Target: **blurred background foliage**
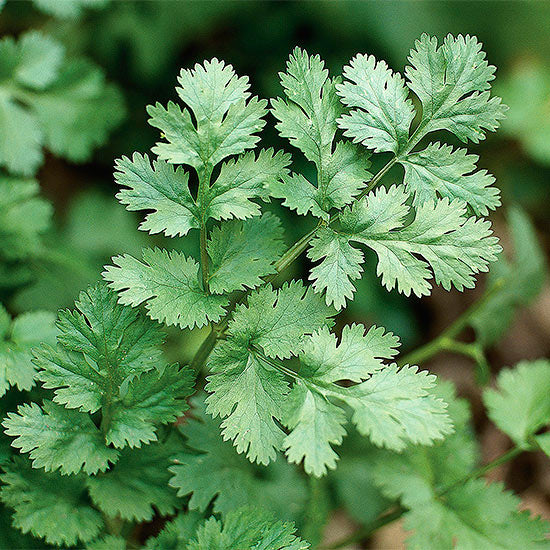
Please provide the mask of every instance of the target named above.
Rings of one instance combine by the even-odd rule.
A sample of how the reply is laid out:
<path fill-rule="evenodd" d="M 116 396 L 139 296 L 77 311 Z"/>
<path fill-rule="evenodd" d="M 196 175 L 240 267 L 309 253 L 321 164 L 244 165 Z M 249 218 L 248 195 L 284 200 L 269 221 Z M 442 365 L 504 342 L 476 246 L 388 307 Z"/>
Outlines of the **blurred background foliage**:
<path fill-rule="evenodd" d="M 137 231 L 138 220 L 114 200 L 113 159 L 152 147 L 158 133 L 147 124 L 146 105 L 175 99 L 174 85 L 180 69 L 214 56 L 233 64 L 238 74 L 250 75 L 253 91 L 262 98 L 281 95 L 277 72 L 283 69 L 289 53 L 296 44 L 322 56 L 334 75 L 358 52 L 371 53 L 401 71 L 415 39 L 424 32 L 443 38 L 448 32 L 478 35 L 491 62 L 498 67 L 495 91 L 511 109 L 500 131 L 470 149 L 481 157 L 479 165 L 495 175 L 505 205 L 492 216 L 496 232 L 503 240 L 506 256 L 494 270 L 508 280 L 513 291 L 520 279 L 525 292 L 510 291 L 502 300 L 525 308 L 514 318 L 500 320 L 499 303 L 494 304 L 473 323 L 476 330 L 497 319 L 501 324 L 482 336 L 491 347 L 488 359 L 494 371 L 519 359 L 550 356 L 550 291 L 541 274 L 548 255 L 550 220 L 550 1 L 458 1 L 328 2 L 36 0 L 1 2 L 0 23 L 0 61 L 0 105 L 17 86 L 35 95 L 13 95 L 28 111 L 35 120 L 35 170 L 26 173 L 9 161 L 9 126 L 0 116 L 0 283 L 0 299 L 13 315 L 36 309 L 54 310 L 71 305 L 80 290 L 99 278 L 103 265 L 112 255 L 125 252 L 134 254 L 145 245 L 162 243 L 162 238 Z M 487 282 L 482 276 L 479 287 L 464 294 L 436 290 L 431 297 L 420 301 L 385 292 L 370 265 L 358 286 L 356 297 L 341 320 L 381 324 L 399 334 L 407 350 L 436 335 L 480 295 Z M 44 75 L 46 84 L 28 81 L 10 65 L 11 37 L 20 41 L 30 31 L 39 31 L 53 40 L 52 53 L 63 51 L 58 75 Z M 352 449 L 336 473 L 337 495 L 345 501 L 369 493 L 361 484 L 361 469 Z M 449 356 L 433 362 L 431 369 L 455 380 L 462 394 L 476 394 L 467 360 Z M 181 361 L 189 360 L 201 340 L 202 332 L 170 334 L 168 354 Z M 269 206 L 285 220 L 289 245 L 305 232 L 307 223 L 273 204 Z M 546 469 L 546 477 L 539 481 L 540 511 L 548 513 L 550 475 Z M 276 136 L 272 119 L 263 134 L 263 146 L 288 147 Z M 70 99 L 62 109 L 51 111 L 51 100 L 59 91 Z M 475 419 L 483 442 L 493 437 L 481 418 Z M 58 126 L 75 137 L 63 144 L 55 137 Z M 294 166 L 305 174 L 310 167 L 295 153 Z M 537 476 L 541 471 L 533 465 L 533 472 L 515 477 L 528 486 L 525 476 Z M 294 275 L 306 274 L 305 265 L 293 265 Z M 100 140 L 83 139 L 87 132 L 102 135 Z M 388 184 L 402 177 L 398 171 L 389 175 Z M 187 250 L 191 245 L 183 239 L 179 246 Z M 522 248 L 525 235 L 532 247 Z M 489 446 L 484 452 L 489 458 L 494 449 Z"/>

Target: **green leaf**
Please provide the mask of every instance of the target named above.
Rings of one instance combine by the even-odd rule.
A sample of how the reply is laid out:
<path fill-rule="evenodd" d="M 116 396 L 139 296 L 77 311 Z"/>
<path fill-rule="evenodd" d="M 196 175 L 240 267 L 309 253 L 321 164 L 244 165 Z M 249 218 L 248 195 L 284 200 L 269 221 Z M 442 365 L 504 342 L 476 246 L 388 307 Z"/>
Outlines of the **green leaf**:
<path fill-rule="evenodd" d="M 311 258 L 322 260 L 312 273 L 316 292 L 327 290 L 327 300 L 342 306 L 354 290 L 350 280 L 358 277 L 360 255 L 353 256 L 343 238 L 363 244 L 375 251 L 378 258 L 377 274 L 382 276 L 382 283 L 389 290 L 396 288 L 408 297 L 412 292 L 418 296 L 429 294 L 431 289 L 430 279 L 434 276 L 435 282 L 447 290 L 454 286 L 459 290 L 473 287 L 475 283 L 474 275 L 479 272 L 487 271 L 489 262 L 495 261 L 497 253 L 501 251 L 497 238 L 492 236 L 489 221 L 466 217 L 466 206 L 458 200 L 450 202 L 446 198 L 435 203 L 430 201 L 417 207 L 413 221 L 406 221 L 411 209 L 405 204 L 409 197 L 402 186 L 393 186 L 388 190 L 381 188 L 367 196 L 365 200 L 344 211 L 341 217 L 341 227 L 332 234 L 335 244 L 330 245 L 330 233 L 323 233 L 321 237 L 313 240 Z"/>
<path fill-rule="evenodd" d="M 151 444 L 137 450 L 124 449 L 116 465 L 108 472 L 90 477 L 86 481 L 90 496 L 95 505 L 106 514 L 111 517 L 120 517 L 125 520 L 142 522 L 151 520 L 155 514 L 156 509 L 162 516 L 174 513 L 178 505 L 178 501 L 175 490 L 169 487 L 168 483 L 170 476 L 168 468 L 176 448 L 173 442 Z"/>
<path fill-rule="evenodd" d="M 50 227 L 52 212 L 51 204 L 39 196 L 39 184 L 33 180 L 22 179 L 0 176 L 0 256 L 4 262 L 8 262 L 31 257 L 37 253 L 40 247 L 42 234 Z"/>
<path fill-rule="evenodd" d="M 230 340 L 219 345 L 209 359 L 208 367 L 214 374 L 208 377 L 207 391 L 211 393 L 207 399 L 207 411 L 215 417 L 220 416 L 224 419 L 221 425 L 223 438 L 233 440 L 239 453 L 246 453 L 248 460 L 265 465 L 276 458 L 276 451 L 280 449 L 284 438 L 284 433 L 276 420 L 281 418 L 285 399 L 289 389 L 283 375 L 242 346 Z"/>
<path fill-rule="evenodd" d="M 0 331 L 0 398 L 12 386 L 16 386 L 20 390 L 29 391 L 34 384 L 36 375 L 35 365 L 33 366 L 31 349 L 43 342 L 48 343 L 55 343 L 56 332 L 54 322 L 56 317 L 48 312 L 37 311 L 22 314 L 12 321 L 3 307 L 0 303 L 0 324 L 4 324 Z"/>
<path fill-rule="evenodd" d="M 155 537 L 148 539 L 145 545 L 145 550 L 182 550 L 193 536 L 199 523 L 203 518 L 201 514 L 194 512 L 181 512 L 175 519 L 167 523 L 160 533 Z"/>
<path fill-rule="evenodd" d="M 283 423 L 291 430 L 284 443 L 289 461 L 298 463 L 303 459 L 305 472 L 319 477 L 336 466 L 337 455 L 330 445 L 340 445 L 345 432 L 346 415 L 338 402 L 344 402 L 354 410 L 353 419 L 359 431 L 377 445 L 402 450 L 408 441 L 418 444 L 429 444 L 450 431 L 450 424 L 445 412 L 446 405 L 442 400 L 434 398 L 427 390 L 433 386 L 435 378 L 425 372 L 417 373 L 416 367 L 404 367 L 400 370 L 394 365 L 385 366 L 382 359 L 391 359 L 397 352 L 398 339 L 381 328 L 373 327 L 367 332 L 363 325 L 351 325 L 344 328 L 340 342 L 325 328 L 313 334 L 306 342 L 303 352 L 300 356 L 301 368 L 296 376 L 296 381 L 287 400 Z M 336 383 L 345 380 L 359 383 L 350 387 L 343 387 Z"/>
<path fill-rule="evenodd" d="M 350 143 L 339 141 L 324 167 L 323 180 L 315 186 L 299 174 L 286 175 L 271 184 L 270 191 L 272 196 L 283 199 L 283 205 L 291 209 L 296 210 L 298 214 L 305 215 L 310 212 L 315 216 L 326 220 L 330 217 L 328 213 L 332 208 L 340 209 L 351 202 L 364 186 L 371 176 L 367 169 L 370 165 L 369 158 L 365 151 Z"/>
<path fill-rule="evenodd" d="M 88 159 L 94 147 L 104 142 L 108 134 L 120 121 L 125 113 L 122 98 L 117 88 L 105 82 L 104 75 L 95 65 L 81 58 L 65 60 L 64 49 L 59 43 L 37 31 L 32 31 L 22 35 L 16 43 L 10 38 L 4 38 L 0 43 L 0 56 L 2 63 L 0 70 L 1 90 L 0 113 L 0 128 L 3 134 L 10 137 L 0 142 L 0 163 L 16 174 L 33 175 L 43 161 L 42 147 L 46 146 L 53 152 L 74 161 L 82 161 Z"/>
<path fill-rule="evenodd" d="M 231 218 L 246 219 L 260 214 L 261 208 L 253 199 L 267 200 L 271 186 L 288 173 L 287 167 L 290 163 L 291 156 L 280 151 L 275 153 L 272 149 L 262 150 L 255 156 L 253 152 L 248 152 L 233 160 L 229 160 L 221 165 L 220 172 L 217 178 L 207 190 L 205 200 L 203 205 L 205 216 L 220 220 L 226 220 Z"/>
<path fill-rule="evenodd" d="M 184 110 L 170 101 L 167 111 L 159 104 L 148 108 L 151 125 L 160 129 L 168 142 L 158 142 L 152 151 L 162 160 L 177 164 L 187 164 L 199 169 L 206 165 L 214 166 L 228 156 L 237 155 L 255 146 L 260 138 L 255 134 L 263 128 L 265 122 L 262 118 L 266 112 L 266 101 L 254 97 L 250 99 L 248 77 L 237 77 L 231 65 L 226 65 L 215 58 L 202 64 L 198 64 L 191 70 L 182 69 L 178 81 L 181 87 L 177 88 L 178 95 L 188 108 Z"/>
<path fill-rule="evenodd" d="M 358 54 L 344 69 L 343 75 L 347 82 L 335 86 L 344 104 L 353 109 L 350 113 L 342 116 L 339 120 L 340 127 L 344 129 L 344 135 L 378 152 L 390 151 L 398 154 L 407 146 L 410 126 L 415 114 L 412 103 L 408 98 L 408 90 L 402 77 L 389 69 L 384 61 L 378 61 L 372 56 Z"/>
<path fill-rule="evenodd" d="M 126 540 L 122 537 L 114 535 L 106 535 L 100 539 L 86 545 L 86 550 L 126 550 Z"/>
<path fill-rule="evenodd" d="M 448 493 L 444 501 L 434 498 L 416 507 L 408 513 L 405 522 L 405 528 L 414 532 L 408 543 L 408 548 L 415 550 L 438 550 L 456 548 L 497 549 L 535 549 L 544 548 L 547 544 L 548 523 L 536 518 L 531 518 L 528 512 L 518 512 L 519 499 L 509 492 L 504 491 L 501 483 L 495 483 L 488 485 L 483 480 L 473 479 L 462 484 Z"/>
<path fill-rule="evenodd" d="M 409 58 L 410 65 L 405 71 L 411 89 L 420 98 L 422 105 L 422 118 L 420 125 L 425 133 L 437 130 L 448 130 L 464 142 L 469 140 L 476 143 L 485 138 L 485 132 L 497 130 L 506 108 L 498 97 L 490 97 L 490 83 L 494 78 L 495 67 L 488 64 L 480 44 L 475 37 L 458 35 L 456 38 L 449 34 L 438 48 L 437 38 L 424 34 L 417 40 Z"/>
<path fill-rule="evenodd" d="M 545 256 L 540 244 L 535 230 L 526 213 L 517 207 L 509 209 L 508 220 L 514 251 L 512 261 L 507 260 L 502 254 L 490 271 L 487 287 L 491 289 L 497 283 L 501 285 L 499 289 L 493 292 L 475 313 L 471 320 L 472 325 L 476 332 L 477 338 L 483 345 L 487 346 L 495 342 L 503 335 L 510 324 L 517 309 L 530 303 L 540 293 L 547 275 L 547 268 Z"/>
<path fill-rule="evenodd" d="M 104 284 L 99 284 L 81 293 L 76 311 L 60 311 L 58 325 L 59 331 L 57 348 L 46 346 L 35 352 L 35 362 L 42 369 L 39 374 L 45 388 L 54 389 L 54 401 L 69 408 L 91 413 L 101 410 L 101 430 L 104 435 L 103 446 L 112 444 L 117 448 L 140 446 L 156 440 L 157 425 L 172 422 L 188 408 L 185 399 L 192 391 L 194 375 L 190 369 L 179 369 L 178 365 L 165 366 L 158 348 L 163 338 L 157 326 L 137 311 L 116 304 L 116 294 L 108 290 Z M 80 451 L 105 453 L 105 450 L 80 448 Z"/>
<path fill-rule="evenodd" d="M 208 244 L 208 252 L 212 262 L 209 273 L 209 287 L 211 292 L 219 294 L 256 287 L 263 283 L 262 277 L 276 273 L 273 265 L 282 253 L 285 247 L 282 237 L 283 232 L 279 219 L 269 213 L 264 213 L 261 218 L 257 217 L 243 222 L 239 221 L 228 222 L 212 230 Z"/>
<path fill-rule="evenodd" d="M 143 263 L 129 255 L 117 256 L 112 259 L 114 266 L 107 266 L 103 278 L 110 283 L 110 287 L 119 292 L 119 300 L 121 304 L 136 306 L 145 302 L 148 313 L 151 318 L 170 325 L 177 325 L 182 328 L 202 327 L 209 322 L 217 322 L 222 317 L 229 302 L 226 297 L 208 294 L 202 287 L 199 275 L 199 265 L 192 259 L 177 251 L 170 252 L 162 249 L 143 249 Z"/>
<path fill-rule="evenodd" d="M 186 235 L 191 228 L 200 228 L 199 212 L 189 190 L 188 183 L 188 175 L 180 168 L 175 169 L 164 161 L 154 161 L 151 166 L 148 156 L 135 153 L 131 160 L 125 156 L 115 162 L 115 181 L 124 188 L 116 195 L 118 200 L 131 211 L 143 210 L 152 211 L 148 213 L 139 228 L 152 234 L 161 232 L 170 237 Z"/>
<path fill-rule="evenodd" d="M 106 435 L 107 444 L 113 444 L 116 448 L 131 447 L 141 447 L 142 442 L 147 444 L 158 439 L 156 433 L 159 425 L 173 422 L 187 410 L 188 406 L 184 399 L 193 392 L 194 372 L 187 368 L 181 370 L 176 363 L 161 370 L 153 370 L 131 380 L 127 387 L 122 386 L 120 390 L 120 398 L 115 401 L 110 410 L 110 421 Z"/>
<path fill-rule="evenodd" d="M 281 82 L 289 101 L 278 99 L 272 100 L 272 113 L 278 121 L 276 127 L 282 137 L 289 138 L 291 144 L 301 150 L 309 161 L 315 162 L 319 167 L 324 161 L 324 155 L 326 150 L 330 151 L 337 128 L 336 119 L 343 109 L 336 95 L 333 81 L 328 78 L 328 71 L 319 56 L 309 56 L 307 52 L 296 47 L 287 62 L 287 72 L 279 74 Z"/>
<path fill-rule="evenodd" d="M 308 160 L 316 164 L 319 178 L 315 185 L 307 181 L 303 176 L 295 174 L 290 177 L 283 177 L 282 181 L 276 181 L 269 187 L 273 196 L 284 199 L 283 204 L 303 215 L 310 212 L 315 216 L 328 219 L 328 212 L 333 208 L 341 208 L 351 202 L 371 176 L 367 171 L 369 164 L 366 153 L 350 143 L 342 142 L 333 143 L 337 129 L 336 119 L 343 111 L 335 90 L 335 81 L 328 78 L 328 72 L 319 56 L 310 56 L 303 50 L 296 48 L 287 63 L 287 73 L 280 73 L 281 82 L 288 100 L 276 99 L 272 101 L 272 113 L 279 122 L 275 125 L 281 136 L 289 139 L 290 143 L 302 151 Z"/>
<path fill-rule="evenodd" d="M 35 352 L 35 363 L 42 369 L 39 375 L 46 389 L 54 389 L 54 401 L 70 408 L 76 408 L 92 413 L 109 403 L 125 380 L 129 381 L 143 372 L 157 367 L 161 357 L 158 346 L 164 338 L 157 326 L 134 310 L 116 304 L 116 295 L 100 283 L 81 293 L 75 311 L 63 310 L 59 312 L 57 347 L 44 346 Z"/>
<path fill-rule="evenodd" d="M 550 424 L 550 361 L 543 359 L 533 361 L 522 361 L 512 369 L 503 369 L 498 376 L 496 389 L 489 389 L 484 392 L 483 399 L 488 411 L 489 416 L 494 423 L 514 440 L 516 444 L 529 448 L 532 444 L 531 439 L 540 429 Z"/>
<path fill-rule="evenodd" d="M 14 509 L 13 525 L 24 533 L 30 533 L 37 537 L 44 538 L 49 544 L 73 546 L 79 541 L 85 543 L 95 538 L 104 526 L 101 515 L 87 503 L 84 478 L 80 476 L 63 476 L 32 469 L 27 459 L 17 459 L 0 477 L 3 485 L 0 491 L 0 498 L 4 504 Z"/>
<path fill-rule="evenodd" d="M 287 358 L 301 350 L 301 342 L 304 335 L 309 334 L 324 325 L 331 324 L 330 317 L 334 315 L 333 310 L 323 304 L 320 298 L 298 281 L 293 281 L 283 285 L 279 290 L 275 290 L 269 285 L 261 288 L 256 292 L 249 296 L 247 304 L 238 306 L 229 327 L 232 340 L 245 348 L 252 346 L 260 346 L 268 357 Z"/>
<path fill-rule="evenodd" d="M 405 170 L 404 183 L 409 193 L 413 194 L 414 204 L 419 205 L 428 201 L 446 197 L 450 200 L 457 198 L 467 203 L 478 216 L 487 215 L 489 210 L 493 210 L 501 204 L 498 189 L 492 186 L 495 180 L 486 170 L 476 170 L 477 155 L 469 155 L 465 149 L 454 149 L 450 146 L 436 142 L 428 145 L 424 150 L 408 154 L 405 158 L 400 161 Z"/>
<path fill-rule="evenodd" d="M 204 403 L 196 399 L 194 403 L 193 414 L 197 419 L 190 419 L 180 429 L 187 438 L 187 445 L 191 448 L 177 455 L 176 464 L 169 469 L 174 474 L 169 484 L 177 488 L 180 496 L 191 494 L 189 505 L 190 509 L 204 511 L 213 500 L 213 511 L 225 514 L 244 505 L 252 506 L 261 500 L 262 506 L 284 519 L 295 518 L 301 513 L 305 502 L 306 492 L 304 481 L 295 468 L 284 462 L 278 461 L 260 469 L 256 468 L 244 457 L 238 454 L 230 442 L 223 441 L 220 437 L 218 423 L 210 416 L 206 414 Z"/>
<path fill-rule="evenodd" d="M 115 450 L 106 446 L 104 436 L 94 424 L 88 414 L 65 408 L 49 401 L 45 401 L 42 408 L 35 403 L 19 405 L 17 413 L 8 413 L 2 424 L 6 428 L 5 433 L 15 438 L 11 445 L 24 453 L 30 452 L 33 468 L 44 468 L 47 472 L 59 469 L 62 474 L 74 474 L 83 470 L 90 475 L 107 469 L 109 464 L 117 461 L 119 453 Z"/>
<path fill-rule="evenodd" d="M 228 548 L 246 548 L 252 550 L 307 550 L 311 546 L 306 542 L 295 536 L 295 528 L 293 523 L 275 522 L 272 515 L 256 508 L 241 508 L 228 513 L 225 517 L 223 523 L 211 517 L 198 528 L 196 536 L 188 545 L 188 550 L 200 550 L 206 548 L 210 550 L 224 550 Z"/>
<path fill-rule="evenodd" d="M 374 480 L 389 498 L 399 498 L 408 511 L 405 515 L 405 528 L 415 532 L 408 541 L 408 548 L 423 550 L 438 550 L 456 548 L 494 549 L 499 548 L 543 548 L 548 524 L 537 519 L 529 519 L 529 512 L 517 512 L 519 499 L 504 490 L 501 484 L 495 483 L 488 485 L 483 480 L 475 479 L 463 481 L 474 469 L 477 463 L 478 451 L 471 427 L 471 415 L 467 401 L 454 397 L 454 390 L 450 383 L 438 384 L 437 393 L 449 403 L 449 413 L 455 426 L 455 432 L 431 447 L 410 447 L 400 454 L 381 451 L 375 462 L 373 469 Z"/>

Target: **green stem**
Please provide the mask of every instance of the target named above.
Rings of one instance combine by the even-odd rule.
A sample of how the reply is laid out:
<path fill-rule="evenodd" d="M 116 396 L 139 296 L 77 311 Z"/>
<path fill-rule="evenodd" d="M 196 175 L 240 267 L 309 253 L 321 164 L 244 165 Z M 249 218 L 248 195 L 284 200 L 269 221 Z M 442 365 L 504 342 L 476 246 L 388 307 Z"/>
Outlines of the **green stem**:
<path fill-rule="evenodd" d="M 472 352 L 470 348 L 461 347 L 460 343 L 455 341 L 455 337 L 459 335 L 465 327 L 469 325 L 473 317 L 504 284 L 504 279 L 498 279 L 484 294 L 480 299 L 475 302 L 453 323 L 436 338 L 430 342 L 407 354 L 400 360 L 400 364 L 418 364 L 427 360 L 441 351 L 445 350 L 463 352 L 467 350 L 466 354 L 472 356 Z"/>
<path fill-rule="evenodd" d="M 356 198 L 355 201 L 359 201 L 363 199 L 381 180 L 386 173 L 397 163 L 399 157 L 394 157 L 388 161 L 376 175 L 372 178 L 367 186 L 361 192 Z"/>
<path fill-rule="evenodd" d="M 347 537 L 325 548 L 327 550 L 335 550 L 356 542 L 370 538 L 374 532 L 380 528 L 401 518 L 408 510 L 402 506 L 396 509 L 385 513 L 372 522 L 362 527 Z M 472 471 L 467 475 L 448 486 L 436 491 L 436 496 L 440 497 L 471 480 L 481 477 L 493 469 L 511 460 L 521 453 L 523 449 L 516 446 L 485 465 Z"/>
<path fill-rule="evenodd" d="M 205 211 L 207 194 L 210 186 L 210 180 L 213 169 L 208 163 L 205 163 L 202 169 L 198 172 L 199 180 L 199 184 L 197 196 L 201 211 L 200 220 L 200 253 L 201 269 L 203 289 L 209 294 L 209 260 L 207 248 L 207 241 L 208 235 L 207 231 Z"/>
<path fill-rule="evenodd" d="M 211 351 L 215 345 L 218 335 L 217 331 L 212 327 L 208 335 L 203 341 L 194 356 L 189 366 L 196 372 L 197 372 L 202 368 L 206 361 Z"/>
<path fill-rule="evenodd" d="M 201 266 L 202 280 L 203 288 L 205 292 L 209 293 L 209 264 L 207 246 L 207 233 L 206 224 L 201 222 L 200 233 L 200 254 Z"/>

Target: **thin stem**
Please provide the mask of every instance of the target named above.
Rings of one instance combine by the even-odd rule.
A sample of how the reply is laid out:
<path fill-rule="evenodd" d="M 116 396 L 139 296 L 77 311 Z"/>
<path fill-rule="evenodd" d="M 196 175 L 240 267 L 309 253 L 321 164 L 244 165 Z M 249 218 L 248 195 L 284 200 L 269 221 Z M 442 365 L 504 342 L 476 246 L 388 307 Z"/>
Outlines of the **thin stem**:
<path fill-rule="evenodd" d="M 372 178 L 367 186 L 361 192 L 356 198 L 355 201 L 359 201 L 363 199 L 381 180 L 386 173 L 395 165 L 399 158 L 394 156 L 391 160 L 387 162 L 377 174 Z"/>
<path fill-rule="evenodd" d="M 212 327 L 207 337 L 203 341 L 194 356 L 189 366 L 196 372 L 200 370 L 208 357 L 211 351 L 215 345 L 218 335 L 217 331 Z"/>
<path fill-rule="evenodd" d="M 498 279 L 483 295 L 480 299 L 475 302 L 453 323 L 436 338 L 430 342 L 405 355 L 400 361 L 401 364 L 417 364 L 427 360 L 441 351 L 447 349 L 450 351 L 459 351 L 460 343 L 453 341 L 471 321 L 474 316 L 488 301 L 493 295 L 503 287 L 504 283 L 504 279 Z M 465 348 L 461 348 L 459 352 L 464 352 Z"/>
<path fill-rule="evenodd" d="M 207 246 L 207 231 L 205 223 L 201 223 L 200 232 L 200 252 L 201 268 L 203 288 L 205 292 L 209 293 L 209 264 Z"/>
<path fill-rule="evenodd" d="M 327 550 L 335 550 L 350 544 L 367 539 L 378 529 L 402 517 L 408 510 L 402 506 L 392 511 L 388 511 L 372 522 L 363 526 L 347 537 L 325 548 Z M 467 475 L 440 490 L 436 491 L 436 496 L 440 497 L 471 480 L 481 477 L 493 469 L 511 460 L 521 453 L 523 449 L 516 446 L 483 466 L 474 470 Z"/>

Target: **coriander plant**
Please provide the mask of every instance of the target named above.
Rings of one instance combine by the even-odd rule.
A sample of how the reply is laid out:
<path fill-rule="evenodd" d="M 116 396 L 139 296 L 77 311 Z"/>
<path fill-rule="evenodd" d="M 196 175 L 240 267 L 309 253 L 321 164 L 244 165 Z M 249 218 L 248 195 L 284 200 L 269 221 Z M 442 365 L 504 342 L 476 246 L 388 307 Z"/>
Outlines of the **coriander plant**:
<path fill-rule="evenodd" d="M 372 56 L 357 54 L 338 76 L 331 76 L 320 57 L 296 47 L 280 75 L 282 96 L 268 101 L 254 96 L 248 78 L 236 74 L 232 66 L 215 58 L 179 73 L 176 102 L 148 106 L 149 122 L 161 135 L 150 154 L 136 153 L 116 160 L 117 199 L 129 210 L 143 212 L 140 230 L 174 239 L 176 248 L 148 247 L 139 256 L 124 254 L 113 257 L 101 281 L 82 292 L 73 309 L 60 311 L 54 328 L 50 315 L 41 312 L 12 319 L 0 311 L 0 392 L 14 385 L 26 391 L 38 380 L 42 388 L 6 416 L 2 425 L 19 457 L 3 446 L 0 498 L 12 526 L 20 531 L 19 547 L 68 547 L 107 550 L 131 548 L 211 550 L 338 548 L 367 539 L 377 528 L 404 516 L 409 549 L 549 548 L 548 523 L 518 509 L 519 499 L 499 483 L 486 483 L 483 474 L 520 453 L 539 449 L 550 455 L 550 361 L 541 359 L 503 370 L 482 395 L 488 416 L 514 443 L 507 453 L 481 467 L 468 402 L 456 395 L 454 386 L 423 369 L 425 361 L 444 349 L 473 358 L 480 384 L 486 384 L 491 373 L 484 351 L 501 334 L 514 309 L 532 298 L 542 283 L 545 266 L 529 221 L 519 209 L 510 210 L 510 230 L 517 243 L 514 264 L 500 256 L 501 248 L 486 217 L 501 204 L 494 177 L 477 167 L 478 157 L 464 148 L 497 129 L 507 109 L 490 90 L 495 71 L 475 37 L 448 35 L 442 43 L 424 34 L 415 44 L 403 76 Z M 434 285 L 460 291 L 473 288 L 478 274 L 496 266 L 482 297 L 436 339 L 403 357 L 398 336 L 382 327 L 344 322 L 342 313 L 354 296 L 367 254 L 375 258 L 380 285 L 408 296 L 429 296 Z M 201 330 L 204 337 L 189 366 L 172 363 L 164 356 L 162 325 Z M 349 537 L 328 545 L 321 540 L 330 510 L 343 505 L 359 526 Z M 291 246 L 276 212 L 278 204 L 305 218 L 310 230 Z M 18 78 L 40 90 L 54 78 L 48 72 L 19 71 Z M 262 148 L 260 133 L 273 123 L 281 139 L 280 150 Z M 287 268 L 303 255 L 309 260 L 309 275 L 292 279 Z M 310 172 L 297 172 L 291 154 L 312 164 Z M 475 342 L 459 339 L 466 326 L 475 329 Z M 38 228 L 31 225 L 26 235 L 32 241 Z"/>

